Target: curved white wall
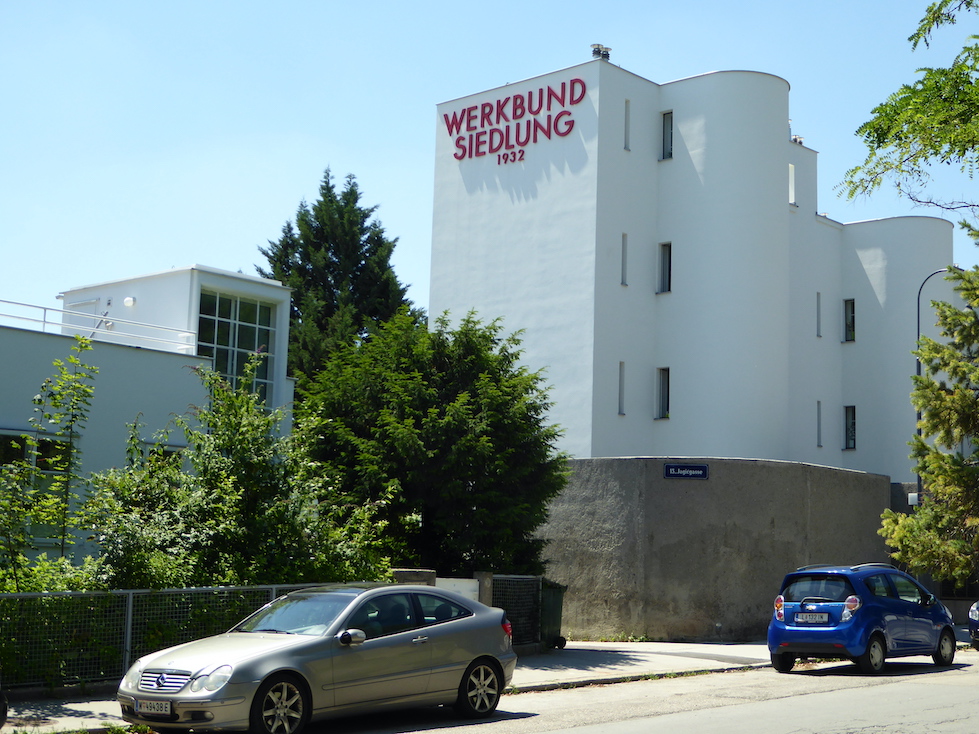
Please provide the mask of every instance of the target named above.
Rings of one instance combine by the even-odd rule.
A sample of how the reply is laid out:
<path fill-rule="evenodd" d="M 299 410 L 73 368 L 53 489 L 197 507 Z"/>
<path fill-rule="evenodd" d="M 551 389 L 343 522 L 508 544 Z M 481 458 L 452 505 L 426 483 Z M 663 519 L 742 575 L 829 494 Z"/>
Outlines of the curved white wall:
<path fill-rule="evenodd" d="M 906 442 L 915 428 L 908 401 L 914 342 L 914 301 L 921 278 L 951 260 L 951 224 L 926 217 L 843 225 L 816 214 L 816 153 L 790 138 L 787 81 L 771 75 L 744 71 L 713 73 L 658 85 L 601 60 L 439 105 L 430 314 L 450 310 L 456 319 L 473 309 L 485 320 L 502 317 L 507 331 L 524 330 L 525 363 L 533 369 L 545 368 L 555 405 L 550 417 L 567 431 L 561 447 L 575 456 L 710 456 L 797 460 L 888 474 L 910 482 Z M 524 146 L 522 162 L 504 164 L 487 150 L 465 148 L 467 137 L 492 127 L 512 97 L 574 84 L 584 93 L 566 112 L 575 125 L 570 134 Z M 842 345 L 842 300 L 857 301 L 858 341 Z M 858 443 L 855 451 L 843 451 L 843 405 L 857 405 Z M 658 420 L 657 370 L 670 369 L 670 417 Z M 660 245 L 672 245 L 672 287 L 658 294 Z M 673 116 L 673 157 L 662 159 L 662 113 Z M 790 196 L 790 164 L 796 179 Z"/>

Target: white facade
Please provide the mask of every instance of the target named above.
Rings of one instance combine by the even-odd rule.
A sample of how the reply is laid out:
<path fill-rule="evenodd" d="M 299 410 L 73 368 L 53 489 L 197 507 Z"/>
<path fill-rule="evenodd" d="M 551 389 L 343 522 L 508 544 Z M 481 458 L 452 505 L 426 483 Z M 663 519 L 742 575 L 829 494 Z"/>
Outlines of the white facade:
<path fill-rule="evenodd" d="M 502 316 L 506 331 L 523 330 L 524 361 L 530 368 L 544 368 L 554 404 L 551 419 L 565 429 L 562 448 L 575 457 L 644 456 L 710 456 L 793 460 L 887 474 L 897 481 L 912 481 L 908 443 L 916 420 L 908 399 L 914 367 L 917 293 L 926 276 L 952 262 L 952 224 L 931 217 L 910 217 L 842 225 L 816 213 L 816 153 L 789 134 L 788 82 L 758 72 L 719 72 L 656 85 L 599 59 L 585 64 L 438 105 L 430 313 L 461 317 L 472 309 L 485 321 Z M 933 323 L 929 300 L 950 297 L 949 287 L 937 276 L 923 292 L 923 324 Z M 844 336 L 844 301 L 852 301 L 856 329 L 850 342 Z M 848 414 L 857 426 L 849 448 L 845 428 Z"/>
<path fill-rule="evenodd" d="M 292 403 L 293 384 L 286 373 L 290 309 L 290 290 L 278 281 L 197 265 L 132 278 L 73 288 L 60 294 L 65 304 L 64 333 L 77 332 L 97 340 L 209 357 L 216 371 L 231 377 L 240 375 L 247 356 L 259 351 L 267 355 L 257 380 L 265 387 L 265 397 L 270 407 L 281 407 Z"/>
<path fill-rule="evenodd" d="M 258 378 L 269 406 L 286 407 L 292 402 L 293 380 L 286 376 L 290 290 L 276 281 L 196 265 L 141 277 L 70 289 L 62 294 L 66 309 L 59 311 L 0 301 L 0 354 L 5 357 L 0 384 L 0 462 L 23 455 L 23 434 L 32 434 L 43 443 L 64 439 L 36 431 L 33 400 L 44 380 L 57 372 L 52 362 L 69 358 L 76 334 L 92 338 L 92 350 L 82 353 L 81 360 L 98 368 L 88 420 L 79 440 L 83 475 L 125 465 L 130 423 L 139 423 L 139 438 L 148 446 L 158 441 L 161 431 L 172 431 L 165 443 L 172 448 L 183 447 L 184 435 L 173 428 L 175 416 L 187 416 L 208 397 L 195 368 L 208 365 L 231 376 L 239 375 L 245 358 L 259 349 L 269 355 Z M 39 550 L 53 550 L 56 540 L 36 538 Z M 80 556 L 95 550 L 84 543 L 74 549 Z"/>

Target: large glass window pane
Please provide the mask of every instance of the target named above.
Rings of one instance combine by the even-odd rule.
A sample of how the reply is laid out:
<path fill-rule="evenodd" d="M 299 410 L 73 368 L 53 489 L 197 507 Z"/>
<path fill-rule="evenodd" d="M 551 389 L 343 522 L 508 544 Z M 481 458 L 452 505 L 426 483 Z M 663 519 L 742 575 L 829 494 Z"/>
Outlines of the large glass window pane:
<path fill-rule="evenodd" d="M 239 308 L 238 321 L 245 323 L 254 324 L 258 323 L 258 306 L 257 302 L 245 300 L 241 300 L 239 304 Z"/>
<path fill-rule="evenodd" d="M 213 344 L 215 340 L 215 322 L 211 319 L 202 317 L 199 321 L 198 332 L 198 341 L 204 343 Z"/>
<path fill-rule="evenodd" d="M 217 303 L 217 295 L 212 293 L 202 292 L 200 299 L 200 314 L 213 316 L 216 315 Z"/>
<path fill-rule="evenodd" d="M 222 318 L 229 319 L 233 318 L 233 301 L 231 297 L 220 295 L 218 298 L 218 316 Z"/>
<path fill-rule="evenodd" d="M 217 338 L 215 343 L 222 346 L 232 346 L 232 340 L 231 323 L 222 321 L 217 323 Z"/>

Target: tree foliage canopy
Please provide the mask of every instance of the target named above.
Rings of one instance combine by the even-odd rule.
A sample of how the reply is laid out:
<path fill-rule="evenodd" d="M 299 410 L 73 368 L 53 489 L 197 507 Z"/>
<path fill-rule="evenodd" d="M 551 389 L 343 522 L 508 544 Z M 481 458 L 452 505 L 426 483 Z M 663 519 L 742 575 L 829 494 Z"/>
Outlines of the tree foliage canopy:
<path fill-rule="evenodd" d="M 925 495 L 921 505 L 910 515 L 885 510 L 880 533 L 894 550 L 893 557 L 916 572 L 928 572 L 937 578 L 954 580 L 960 585 L 974 579 L 979 568 L 979 314 L 979 268 L 967 272 L 950 267 L 948 276 L 964 303 L 933 303 L 941 330 L 941 340 L 922 337 L 916 354 L 923 366 L 922 375 L 914 377 L 913 403 L 922 416 L 919 425 L 921 432 L 911 443 Z"/>
<path fill-rule="evenodd" d="M 280 239 L 259 250 L 268 259 L 269 269 L 256 268 L 262 276 L 279 280 L 292 289 L 289 360 L 292 373 L 315 374 L 332 350 L 364 334 L 370 324 L 388 319 L 407 303 L 406 290 L 399 282 L 389 262 L 397 240 L 386 237 L 383 227 L 374 217 L 377 207 L 365 207 L 360 204 L 361 194 L 353 175 L 348 175 L 342 192 L 337 190 L 328 169 L 320 186 L 320 198 L 311 206 L 301 202 L 294 221 L 285 224 Z"/>
<path fill-rule="evenodd" d="M 971 178 L 979 161 L 979 47 L 977 36 L 970 36 L 969 41 L 948 67 L 921 68 L 919 80 L 903 86 L 872 110 L 873 117 L 856 131 L 870 150 L 864 163 L 848 171 L 841 188 L 851 198 L 876 191 L 887 180 L 891 180 L 899 194 L 917 203 L 961 212 L 974 219 L 979 213 L 979 205 L 975 201 L 942 199 L 929 195 L 926 190 L 932 179 L 930 171 L 934 165 L 954 166 Z M 954 24 L 960 12 L 976 10 L 979 0 L 940 0 L 929 5 L 916 31 L 909 39 L 915 48 L 920 43 L 929 44 L 933 31 L 940 26 Z M 975 239 L 979 239 L 979 230 L 966 218 L 959 223 Z"/>
<path fill-rule="evenodd" d="M 283 413 L 267 410 L 259 397 L 250 389 L 258 358 L 249 363 L 243 382 L 235 389 L 211 369 L 199 370 L 210 400 L 191 417 L 178 420 L 187 448 L 179 452 L 167 452 L 165 439 L 145 453 L 135 424 L 132 429 L 127 467 L 94 475 L 91 482 L 97 490 L 87 505 L 89 526 L 97 533 L 107 585 L 111 588 L 144 588 L 336 581 L 383 577 L 389 569 L 382 539 L 384 524 L 375 517 L 376 503 L 348 509 L 336 502 L 332 480 L 295 448 L 294 442 L 280 431 Z"/>
<path fill-rule="evenodd" d="M 29 421 L 33 431 L 15 438 L 5 438 L 0 463 L 0 567 L 0 588 L 8 587 L 13 591 L 40 590 L 32 578 L 35 574 L 26 554 L 36 548 L 35 539 L 40 536 L 57 541 L 58 551 L 51 563 L 59 566 L 72 544 L 81 489 L 79 438 L 87 422 L 94 391 L 93 381 L 99 369 L 83 361 L 83 355 L 92 349 L 91 340 L 78 336 L 67 359 L 54 360 L 55 375 L 45 378 L 33 399 L 34 413 Z M 41 565 L 49 563 L 44 555 Z"/>
<path fill-rule="evenodd" d="M 306 417 L 300 428 L 312 459 L 326 464 L 337 477 L 339 493 L 353 506 L 382 500 L 396 565 L 419 565 L 446 574 L 469 575 L 478 569 L 531 574 L 542 572 L 542 543 L 532 535 L 545 520 L 547 503 L 565 484 L 564 457 L 553 448 L 560 431 L 544 423 L 549 404 L 541 375 L 519 365 L 519 339 L 515 336 L 503 337 L 498 320 L 484 326 L 470 314 L 453 330 L 443 315 L 430 330 L 404 311 L 372 331 L 371 338 L 358 346 L 335 352 L 310 385 L 302 406 Z"/>

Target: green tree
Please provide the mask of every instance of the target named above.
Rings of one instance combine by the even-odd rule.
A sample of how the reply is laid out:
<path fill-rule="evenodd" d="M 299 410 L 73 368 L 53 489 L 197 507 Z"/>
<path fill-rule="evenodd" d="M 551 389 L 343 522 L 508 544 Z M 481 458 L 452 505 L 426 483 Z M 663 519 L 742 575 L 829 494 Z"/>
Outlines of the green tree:
<path fill-rule="evenodd" d="M 360 204 L 361 194 L 353 175 L 348 175 L 343 191 L 337 191 L 328 168 L 320 186 L 320 198 L 311 206 L 301 202 L 294 223 L 287 222 L 278 241 L 269 241 L 269 247 L 258 249 L 267 258 L 269 269 L 257 268 L 261 276 L 278 279 L 293 290 L 291 311 L 289 361 L 291 372 L 312 375 L 319 369 L 333 349 L 365 334 L 370 324 L 388 319 L 407 303 L 406 290 L 399 282 L 389 262 L 397 240 L 387 238 L 382 226 L 374 217 L 377 207 L 365 207 Z"/>
<path fill-rule="evenodd" d="M 82 361 L 82 355 L 92 348 L 90 340 L 78 336 L 66 360 L 54 360 L 55 374 L 45 379 L 34 399 L 34 413 L 30 420 L 33 431 L 16 438 L 4 438 L 0 460 L 0 556 L 3 560 L 0 584 L 18 592 L 32 586 L 30 579 L 32 563 L 25 554 L 36 547 L 35 539 L 41 534 L 58 540 L 60 558 L 65 558 L 75 525 L 75 513 L 80 499 L 78 490 L 84 481 L 79 472 L 81 453 L 79 441 L 87 420 L 94 389 L 93 381 L 98 369 Z"/>
<path fill-rule="evenodd" d="M 922 337 L 916 355 L 921 361 L 923 375 L 914 377 L 912 401 L 921 414 L 920 431 L 911 444 L 924 491 L 922 503 L 912 515 L 885 510 L 880 533 L 894 550 L 892 556 L 915 572 L 928 572 L 937 578 L 953 580 L 962 585 L 975 578 L 979 567 L 979 318 L 975 309 L 979 308 L 979 268 L 963 272 L 952 266 L 946 279 L 956 283 L 955 289 L 965 303 L 934 302 L 942 335 L 939 340 Z"/>
<path fill-rule="evenodd" d="M 198 370 L 210 399 L 191 416 L 177 420 L 187 448 L 177 453 L 168 451 L 166 433 L 145 453 L 135 424 L 131 429 L 127 466 L 92 476 L 95 492 L 87 507 L 88 525 L 96 531 L 108 584 L 115 588 L 150 588 L 346 580 L 383 577 L 389 569 L 382 538 L 384 525 L 375 518 L 375 509 L 383 500 L 351 510 L 338 505 L 330 478 L 302 454 L 281 430 L 284 413 L 268 409 L 251 387 L 260 357 L 251 359 L 237 388 L 209 369 Z"/>
<path fill-rule="evenodd" d="M 374 329 L 367 341 L 335 352 L 309 386 L 304 402 L 305 422 L 299 427 L 312 457 L 330 467 L 338 479 L 340 494 L 353 506 L 386 498 L 382 515 L 386 520 L 396 563 L 434 568 L 444 574 L 468 574 L 479 569 L 532 574 L 542 572 L 542 543 L 533 533 L 546 520 L 547 504 L 566 483 L 565 457 L 554 449 L 560 431 L 545 423 L 549 403 L 541 374 L 519 365 L 519 338 L 502 336 L 498 320 L 484 326 L 470 314 L 453 331 L 443 315 L 430 330 L 404 311 Z"/>
<path fill-rule="evenodd" d="M 977 36 L 970 36 L 969 40 L 949 66 L 919 69 L 920 79 L 903 86 L 872 110 L 873 117 L 856 131 L 870 150 L 864 163 L 848 171 L 841 188 L 849 198 L 874 192 L 887 180 L 891 180 L 899 194 L 917 203 L 934 206 L 950 211 L 959 211 L 975 220 L 979 207 L 976 202 L 932 197 L 926 190 L 932 179 L 930 172 L 935 165 L 955 166 L 971 178 L 979 161 L 979 46 Z M 939 0 L 929 5 L 916 31 L 909 38 L 914 49 L 923 42 L 927 47 L 934 30 L 943 25 L 954 24 L 961 12 L 979 9 L 979 0 Z M 959 223 L 974 239 L 979 240 L 979 229 L 966 218 Z"/>

